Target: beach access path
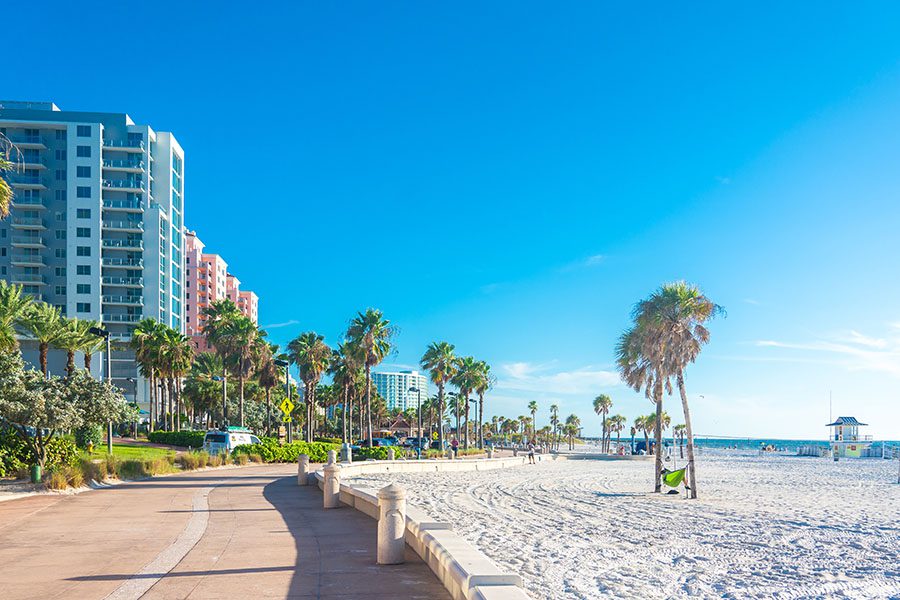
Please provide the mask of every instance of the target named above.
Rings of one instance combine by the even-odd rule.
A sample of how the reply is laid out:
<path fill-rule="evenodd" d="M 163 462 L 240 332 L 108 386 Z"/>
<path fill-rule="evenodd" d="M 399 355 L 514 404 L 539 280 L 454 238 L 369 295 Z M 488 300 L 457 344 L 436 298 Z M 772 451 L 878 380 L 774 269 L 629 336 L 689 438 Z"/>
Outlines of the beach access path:
<path fill-rule="evenodd" d="M 374 600 L 386 598 L 450 598 L 446 590 L 418 556 L 408 548 L 405 565 L 377 566 L 375 550 L 377 522 L 350 508 L 323 510 L 321 492 L 314 486 L 296 486 L 296 465 L 286 464 L 197 471 L 127 483 L 74 495 L 36 495 L 0 504 L 0 580 L 5 600 L 36 598 L 125 599 L 304 598 L 339 599 L 364 597 Z"/>

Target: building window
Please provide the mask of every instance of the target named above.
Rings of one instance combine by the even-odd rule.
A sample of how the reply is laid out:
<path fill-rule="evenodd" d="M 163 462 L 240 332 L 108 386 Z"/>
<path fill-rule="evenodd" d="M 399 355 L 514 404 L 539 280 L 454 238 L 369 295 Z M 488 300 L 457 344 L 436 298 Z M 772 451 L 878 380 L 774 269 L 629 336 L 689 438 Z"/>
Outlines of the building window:
<path fill-rule="evenodd" d="M 55 177 L 56 181 L 62 181 L 66 180 L 66 176 L 67 176 L 66 170 L 62 169 L 57 169 L 55 172 Z"/>
<path fill-rule="evenodd" d="M 83 178 L 87 178 L 91 177 L 91 166 L 77 166 L 76 173 L 77 177 Z"/>
<path fill-rule="evenodd" d="M 77 237 L 82 238 L 87 238 L 91 237 L 91 230 L 90 228 L 78 227 L 76 231 L 76 233 Z"/>
<path fill-rule="evenodd" d="M 66 268 L 64 267 L 57 267 L 56 266 L 55 271 L 56 276 L 61 277 L 67 276 L 66 275 Z"/>
<path fill-rule="evenodd" d="M 67 138 L 67 131 L 65 130 L 56 130 L 55 134 L 56 140 L 66 140 Z"/>
<path fill-rule="evenodd" d="M 56 212 L 55 215 L 55 220 L 58 222 L 62 222 L 66 220 L 66 213 L 64 212 Z"/>
<path fill-rule="evenodd" d="M 66 160 L 67 156 L 67 153 L 65 149 L 59 149 L 55 150 L 55 156 L 56 160 Z"/>
<path fill-rule="evenodd" d="M 91 188 L 87 186 L 77 186 L 77 198 L 91 198 Z"/>
<path fill-rule="evenodd" d="M 76 217 L 80 219 L 91 219 L 91 209 L 84 208 L 80 208 L 76 210 Z"/>
<path fill-rule="evenodd" d="M 91 137 L 91 126 L 87 125 L 77 125 L 77 137 Z"/>
<path fill-rule="evenodd" d="M 80 158 L 91 158 L 91 146 L 83 146 L 79 145 L 77 148 L 77 152 L 76 156 Z"/>
<path fill-rule="evenodd" d="M 66 249 L 64 248 L 58 248 L 56 249 L 55 250 L 55 254 L 56 258 L 66 258 Z"/>
<path fill-rule="evenodd" d="M 77 312 L 87 313 L 91 311 L 91 305 L 92 304 L 88 303 L 78 302 L 76 308 Z"/>
<path fill-rule="evenodd" d="M 55 239 L 59 240 L 63 240 L 66 239 L 66 231 L 64 230 L 56 230 L 55 233 Z"/>
<path fill-rule="evenodd" d="M 59 285 L 55 286 L 55 291 L 56 295 L 65 295 L 66 293 L 66 287 L 64 286 Z"/>
<path fill-rule="evenodd" d="M 56 190 L 55 193 L 56 200 L 65 202 L 67 199 L 67 195 L 66 190 Z"/>
<path fill-rule="evenodd" d="M 77 265 L 76 270 L 77 274 L 80 275 L 91 275 L 91 266 L 89 265 Z"/>
<path fill-rule="evenodd" d="M 76 288 L 76 292 L 79 294 L 90 294 L 91 292 L 91 285 L 89 284 L 77 284 Z"/>
<path fill-rule="evenodd" d="M 78 246 L 77 249 L 77 256 L 84 257 L 92 256 L 91 255 L 91 248 L 88 246 Z"/>

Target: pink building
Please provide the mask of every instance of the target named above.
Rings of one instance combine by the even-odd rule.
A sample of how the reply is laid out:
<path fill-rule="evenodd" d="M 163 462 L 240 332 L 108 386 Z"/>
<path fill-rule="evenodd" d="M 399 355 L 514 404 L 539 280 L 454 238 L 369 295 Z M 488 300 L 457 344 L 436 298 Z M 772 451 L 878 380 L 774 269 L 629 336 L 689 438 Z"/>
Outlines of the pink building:
<path fill-rule="evenodd" d="M 228 265 L 220 255 L 203 253 L 205 247 L 194 231 L 186 231 L 186 292 L 185 303 L 186 333 L 191 336 L 196 350 L 207 351 L 211 349 L 202 336 L 203 320 L 202 311 L 213 302 L 227 298 L 233 301 L 245 315 L 249 317 L 254 323 L 258 323 L 258 299 L 255 293 L 238 289 L 241 282 L 227 272 Z"/>

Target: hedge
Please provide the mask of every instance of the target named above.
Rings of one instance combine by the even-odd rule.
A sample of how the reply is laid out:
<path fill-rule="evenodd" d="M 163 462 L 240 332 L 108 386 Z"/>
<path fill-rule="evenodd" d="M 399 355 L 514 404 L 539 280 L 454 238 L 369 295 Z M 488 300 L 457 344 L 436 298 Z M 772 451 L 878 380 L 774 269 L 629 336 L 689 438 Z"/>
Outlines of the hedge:
<path fill-rule="evenodd" d="M 388 456 L 388 446 L 377 446 L 375 447 L 362 447 L 353 450 L 353 460 L 360 460 L 375 459 L 378 460 L 387 460 Z M 405 450 L 400 447 L 392 447 L 395 452 L 395 458 L 399 458 L 405 455 Z"/>
<path fill-rule="evenodd" d="M 14 476 L 19 471 L 27 468 L 34 463 L 34 458 L 28 448 L 16 432 L 9 427 L 0 427 L 0 477 Z M 74 443 L 70 438 L 56 436 L 46 443 L 47 456 L 45 467 L 47 471 L 60 466 L 71 466 L 76 464 L 78 460 L 78 453 Z"/>
<path fill-rule="evenodd" d="M 150 442 L 175 446 L 180 447 L 189 447 L 197 449 L 202 447 L 205 438 L 206 432 L 202 431 L 178 431 L 174 432 L 164 431 L 153 431 L 148 437 Z"/>
<path fill-rule="evenodd" d="M 324 463 L 327 459 L 327 451 L 332 450 L 338 451 L 341 445 L 321 442 L 295 442 L 281 445 L 272 438 L 264 438 L 260 444 L 241 445 L 233 450 L 232 455 L 236 456 L 240 454 L 258 454 L 266 463 L 277 462 L 297 462 L 299 454 L 308 454 L 311 463 Z"/>

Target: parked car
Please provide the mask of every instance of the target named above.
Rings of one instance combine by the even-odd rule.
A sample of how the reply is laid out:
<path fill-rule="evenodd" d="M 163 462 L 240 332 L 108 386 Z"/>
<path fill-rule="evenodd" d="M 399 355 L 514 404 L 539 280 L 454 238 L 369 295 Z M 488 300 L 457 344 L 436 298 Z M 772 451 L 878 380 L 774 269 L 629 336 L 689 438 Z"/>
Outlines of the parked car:
<path fill-rule="evenodd" d="M 391 446 L 397 446 L 394 440 L 390 438 L 372 438 L 372 447 Z M 356 444 L 360 447 L 369 447 L 368 440 L 361 440 Z"/>
<path fill-rule="evenodd" d="M 216 455 L 224 453 L 229 453 L 237 447 L 241 445 L 258 444 L 261 440 L 248 429 L 234 428 L 229 428 L 227 431 L 218 429 L 207 431 L 203 444 L 203 450 L 212 455 Z"/>
<path fill-rule="evenodd" d="M 408 437 L 402 443 L 403 447 L 415 449 L 419 448 L 424 449 L 428 448 L 429 444 L 428 438 L 424 437 Z"/>

